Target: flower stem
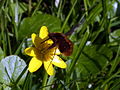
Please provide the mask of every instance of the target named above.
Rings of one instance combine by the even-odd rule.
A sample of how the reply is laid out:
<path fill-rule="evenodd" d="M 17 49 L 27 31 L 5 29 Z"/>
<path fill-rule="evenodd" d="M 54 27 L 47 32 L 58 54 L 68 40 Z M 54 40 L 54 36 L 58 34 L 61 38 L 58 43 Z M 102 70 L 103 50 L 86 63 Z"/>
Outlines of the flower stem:
<path fill-rule="evenodd" d="M 45 71 L 44 76 L 42 84 L 42 88 L 43 86 L 42 90 L 45 90 L 45 87 L 47 82 L 48 76 L 47 71 L 46 73 Z"/>

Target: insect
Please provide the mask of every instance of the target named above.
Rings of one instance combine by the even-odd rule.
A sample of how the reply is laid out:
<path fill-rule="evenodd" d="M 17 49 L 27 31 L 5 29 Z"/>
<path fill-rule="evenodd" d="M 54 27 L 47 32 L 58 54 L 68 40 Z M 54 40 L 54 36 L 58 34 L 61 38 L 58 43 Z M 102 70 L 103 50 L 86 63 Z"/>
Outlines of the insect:
<path fill-rule="evenodd" d="M 66 56 L 70 56 L 72 54 L 73 48 L 73 43 L 69 40 L 65 34 L 61 33 L 49 33 L 49 35 L 48 35 L 50 39 L 52 39 L 54 43 L 47 49 L 50 49 L 56 46 L 57 46 L 62 54 Z"/>
<path fill-rule="evenodd" d="M 71 30 L 64 34 L 62 33 L 49 33 L 48 37 L 49 35 L 49 39 L 52 39 L 54 43 L 47 49 L 50 49 L 54 47 L 57 46 L 62 54 L 66 56 L 70 56 L 72 54 L 73 48 L 73 44 L 67 37 L 67 36 L 72 34 L 75 30 L 78 26 L 79 28 L 79 24 L 75 25 L 74 28 L 73 26 Z"/>
<path fill-rule="evenodd" d="M 61 53 L 66 56 L 70 56 L 72 54 L 73 50 L 73 44 L 67 37 L 67 36 L 72 34 L 75 30 L 75 29 L 79 27 L 80 24 L 75 25 L 74 28 L 73 26 L 71 30 L 64 34 L 62 33 L 49 33 L 48 36 L 50 37 L 45 40 L 46 42 L 46 40 L 51 39 L 52 39 L 54 43 L 47 49 L 51 49 L 57 46 Z M 44 41 L 42 42 L 41 43 L 45 42 Z"/>
<path fill-rule="evenodd" d="M 57 46 L 62 54 L 66 56 L 70 56 L 72 54 L 73 48 L 73 43 L 66 37 L 72 34 L 76 29 L 77 28 L 78 28 L 80 24 L 78 24 L 76 25 L 75 26 L 71 28 L 71 30 L 64 34 L 62 33 L 49 33 L 49 35 L 48 35 L 50 39 L 52 39 L 54 43 L 47 49 L 50 49 L 54 47 Z"/>

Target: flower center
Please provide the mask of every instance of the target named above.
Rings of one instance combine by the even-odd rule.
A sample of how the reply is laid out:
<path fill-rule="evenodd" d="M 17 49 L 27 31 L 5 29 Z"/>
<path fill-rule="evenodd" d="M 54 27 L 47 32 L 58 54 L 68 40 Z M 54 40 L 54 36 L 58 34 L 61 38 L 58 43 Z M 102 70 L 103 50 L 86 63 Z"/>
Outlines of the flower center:
<path fill-rule="evenodd" d="M 42 49 L 38 51 L 40 52 L 39 53 L 41 60 L 45 60 L 46 50 L 47 49 Z"/>
<path fill-rule="evenodd" d="M 45 50 L 44 49 L 39 52 L 44 55 L 45 54 Z"/>

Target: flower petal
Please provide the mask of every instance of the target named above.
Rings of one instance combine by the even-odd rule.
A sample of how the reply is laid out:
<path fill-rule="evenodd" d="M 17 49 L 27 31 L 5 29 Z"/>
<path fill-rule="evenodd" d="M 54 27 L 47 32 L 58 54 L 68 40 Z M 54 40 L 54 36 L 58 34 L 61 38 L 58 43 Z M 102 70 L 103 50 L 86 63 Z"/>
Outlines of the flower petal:
<path fill-rule="evenodd" d="M 46 71 L 49 75 L 54 75 L 54 69 L 51 61 L 44 61 L 44 67 Z"/>
<path fill-rule="evenodd" d="M 40 49 L 44 47 L 42 46 L 45 46 L 45 42 L 44 41 L 46 40 L 44 40 L 39 37 L 38 37 L 34 32 L 31 36 L 33 44 L 34 44 L 36 48 Z"/>
<path fill-rule="evenodd" d="M 43 48 L 44 48 L 48 49 L 53 43 L 54 42 L 50 39 L 46 41 L 45 42 Z"/>
<path fill-rule="evenodd" d="M 46 43 L 52 45 L 54 42 L 50 39 L 46 41 Z"/>
<path fill-rule="evenodd" d="M 55 55 L 52 61 L 52 65 L 53 64 L 58 67 L 62 68 L 66 68 L 67 66 L 67 65 L 59 56 Z"/>
<path fill-rule="evenodd" d="M 57 48 L 56 47 L 55 55 L 60 55 L 61 53 L 59 49 Z"/>
<path fill-rule="evenodd" d="M 38 70 L 41 66 L 42 65 L 42 61 L 34 57 L 33 57 L 30 62 L 29 65 L 28 69 L 30 72 L 34 72 Z"/>
<path fill-rule="evenodd" d="M 61 53 L 58 48 L 54 47 L 54 48 L 48 50 L 47 56 L 48 55 L 60 55 Z"/>
<path fill-rule="evenodd" d="M 48 30 L 46 26 L 42 26 L 40 30 L 39 37 L 42 39 L 46 38 L 47 36 L 48 38 Z"/>
<path fill-rule="evenodd" d="M 40 39 L 34 32 L 31 36 L 33 44 L 36 46 L 34 47 L 38 47 L 42 41 L 42 39 Z"/>
<path fill-rule="evenodd" d="M 37 49 L 33 47 L 29 47 L 24 50 L 27 55 L 31 56 L 35 56 L 39 54 Z"/>

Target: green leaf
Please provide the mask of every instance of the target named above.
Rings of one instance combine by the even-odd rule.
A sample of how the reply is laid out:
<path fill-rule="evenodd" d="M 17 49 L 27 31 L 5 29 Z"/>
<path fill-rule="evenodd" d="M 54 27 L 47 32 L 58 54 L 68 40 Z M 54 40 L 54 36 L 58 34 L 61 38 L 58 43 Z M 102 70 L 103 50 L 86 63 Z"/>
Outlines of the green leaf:
<path fill-rule="evenodd" d="M 19 40 L 20 40 L 33 33 L 38 33 L 41 26 L 45 25 L 46 26 L 47 26 L 49 31 L 51 32 L 55 31 L 53 32 L 60 32 L 61 26 L 61 21 L 57 18 L 53 16 L 46 14 L 38 14 L 38 15 L 30 17 L 23 19 L 22 23 L 21 21 L 19 32 L 18 30 Z"/>
<path fill-rule="evenodd" d="M 15 55 L 10 55 L 12 56 L 9 56 L 1 60 L 0 65 L 0 82 L 6 85 L 11 85 L 11 82 L 13 84 L 17 79 L 22 72 L 26 66 L 26 64 L 23 59 L 22 59 L 19 57 Z M 20 78 L 19 84 L 22 84 L 26 76 L 27 71 L 25 74 L 24 73 L 21 79 Z"/>
<path fill-rule="evenodd" d="M 111 50 L 105 46 L 104 45 L 100 47 L 98 46 L 100 45 L 94 45 L 90 46 L 86 46 L 83 51 L 79 59 L 79 61 L 76 66 L 76 71 L 78 76 L 80 76 L 80 74 L 82 74 L 84 78 L 85 74 L 86 76 L 92 74 L 93 74 L 93 75 L 98 73 L 102 70 L 107 66 L 108 62 L 112 57 L 112 53 L 113 54 Z"/>

